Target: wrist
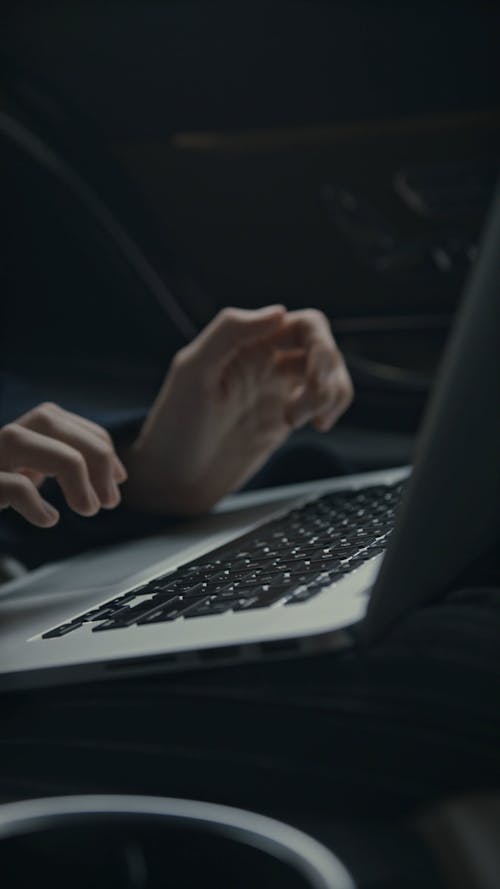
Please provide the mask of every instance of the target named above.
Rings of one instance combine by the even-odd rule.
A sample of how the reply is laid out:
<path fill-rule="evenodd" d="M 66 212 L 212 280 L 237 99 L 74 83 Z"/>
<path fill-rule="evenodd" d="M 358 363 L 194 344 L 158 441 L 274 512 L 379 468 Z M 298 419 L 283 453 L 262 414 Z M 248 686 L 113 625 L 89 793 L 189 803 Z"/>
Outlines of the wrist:
<path fill-rule="evenodd" d="M 214 504 L 202 498 L 202 485 L 189 483 L 179 477 L 175 466 L 167 466 L 159 454 L 153 453 L 146 443 L 139 438 L 134 442 L 119 449 L 119 455 L 126 468 L 128 475 L 127 481 L 121 486 L 123 504 L 129 509 L 172 517 L 194 517 L 206 513 Z"/>

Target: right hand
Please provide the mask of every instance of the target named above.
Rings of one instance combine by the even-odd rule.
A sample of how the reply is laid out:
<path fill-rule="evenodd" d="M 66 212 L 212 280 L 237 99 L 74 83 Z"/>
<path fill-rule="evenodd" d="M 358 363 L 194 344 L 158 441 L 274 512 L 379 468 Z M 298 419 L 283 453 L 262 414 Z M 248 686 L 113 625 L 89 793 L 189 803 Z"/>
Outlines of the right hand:
<path fill-rule="evenodd" d="M 343 358 L 324 314 L 312 308 L 287 312 L 284 306 L 277 305 L 255 310 L 228 308 L 221 311 L 206 328 L 175 356 L 162 386 L 137 439 L 121 453 L 130 477 L 124 493 L 128 506 L 145 511 L 174 515 L 197 515 L 205 512 L 224 496 L 239 488 L 295 430 L 310 422 L 321 432 L 328 431 L 348 407 L 353 397 L 353 387 Z"/>
<path fill-rule="evenodd" d="M 59 512 L 42 497 L 38 489 L 46 478 L 54 477 L 60 486 L 69 507 L 81 516 L 93 516 L 103 507 L 110 510 L 120 504 L 121 496 L 118 486 L 127 478 L 127 472 L 116 454 L 109 434 L 97 424 L 50 403 L 44 403 L 29 411 L 14 422 L 0 428 L 0 510 L 10 506 L 31 523 L 41 528 L 49 528 L 58 523 Z"/>

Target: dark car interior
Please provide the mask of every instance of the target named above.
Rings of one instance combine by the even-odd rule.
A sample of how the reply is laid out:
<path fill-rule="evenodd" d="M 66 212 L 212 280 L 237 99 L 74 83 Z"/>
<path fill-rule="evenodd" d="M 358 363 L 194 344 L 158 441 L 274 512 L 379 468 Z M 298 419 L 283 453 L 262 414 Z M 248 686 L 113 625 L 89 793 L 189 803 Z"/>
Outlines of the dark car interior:
<path fill-rule="evenodd" d="M 330 439 L 355 470 L 404 463 L 411 458 L 412 441 L 457 300 L 471 262 L 497 171 L 500 128 L 496 42 L 500 14 L 492 3 L 424 4 L 415 12 L 409 4 L 281 0 L 277 2 L 129 2 L 14 3 L 4 16 L 1 99 L 2 190 L 8 228 L 4 235 L 9 260 L 3 270 L 12 296 L 5 319 L 4 362 L 25 374 L 28 356 L 49 397 L 141 407 L 149 403 L 174 351 L 226 304 L 251 307 L 279 301 L 290 307 L 316 306 L 328 314 L 357 386 L 355 403 Z M 40 343 L 39 330 L 50 316 L 53 342 Z M 64 392 L 57 391 L 64 365 Z"/>
<path fill-rule="evenodd" d="M 361 471 L 410 463 L 418 425 L 463 286 L 476 255 L 479 236 L 500 167 L 500 4 L 483 0 L 438 0 L 419 4 L 389 0 L 63 0 L 3 0 L 0 39 L 0 141 L 2 332 L 2 366 L 36 387 L 41 396 L 95 415 L 109 407 L 132 411 L 148 408 L 173 355 L 224 306 L 256 307 L 283 302 L 288 308 L 317 307 L 328 316 L 353 378 L 357 397 L 346 415 L 322 442 L 348 470 Z M 449 886 L 488 887 L 485 847 L 498 850 L 498 806 L 476 802 L 460 807 L 458 820 L 445 809 L 426 820 L 423 833 L 440 858 Z M 304 462 L 286 482 L 314 478 L 317 467 Z M 293 434 L 298 445 L 316 444 L 320 434 L 309 428 Z M 472 835 L 485 839 L 479 857 Z"/>

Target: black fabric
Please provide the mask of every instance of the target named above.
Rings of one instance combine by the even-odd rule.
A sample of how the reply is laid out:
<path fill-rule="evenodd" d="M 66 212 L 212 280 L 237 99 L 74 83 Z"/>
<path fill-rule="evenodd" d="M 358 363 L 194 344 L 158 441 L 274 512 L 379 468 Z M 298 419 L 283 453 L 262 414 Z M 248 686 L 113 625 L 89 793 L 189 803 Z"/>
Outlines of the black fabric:
<path fill-rule="evenodd" d="M 500 577 L 497 554 L 493 554 L 472 586 L 468 577 L 442 600 L 408 616 L 378 645 L 341 654 L 243 666 L 179 675 L 148 677 L 3 696 L 0 750 L 0 793 L 6 798 L 62 793 L 108 791 L 160 794 L 210 800 L 265 812 L 306 828 L 336 846 L 368 885 L 415 885 L 391 882 L 395 873 L 428 873 L 426 885 L 433 886 L 432 868 L 414 835 L 407 831 L 407 819 L 449 796 L 500 789 Z M 380 883 L 370 882 L 380 870 L 387 874 Z"/>
<path fill-rule="evenodd" d="M 2 724 L 0 731 L 0 799 L 84 792 L 123 792 L 178 796 L 226 803 L 270 814 L 309 831 L 334 849 L 354 873 L 361 887 L 439 887 L 441 882 L 429 853 L 409 825 L 414 815 L 451 796 L 500 789 L 500 575 L 497 556 L 484 564 L 479 579 L 477 566 L 444 600 L 414 612 L 374 647 L 333 655 L 235 667 L 181 675 L 143 677 L 1 696 Z"/>
<path fill-rule="evenodd" d="M 13 556 L 31 569 L 50 561 L 66 558 L 84 551 L 143 536 L 163 530 L 173 519 L 169 516 L 159 516 L 129 510 L 124 504 L 111 512 L 103 510 L 91 519 L 79 516 L 68 508 L 56 482 L 51 479 L 44 484 L 42 490 L 43 496 L 59 510 L 61 518 L 57 526 L 48 532 L 33 526 L 12 510 L 0 512 L 0 554 Z M 351 466 L 338 456 L 326 437 L 324 442 L 298 444 L 291 438 L 246 485 L 246 489 L 254 489 L 330 477 L 349 473 Z M 0 371 L 0 427 L 47 399 L 47 391 L 33 381 Z M 113 411 L 82 410 L 75 399 L 70 399 L 63 407 L 89 417 L 109 431 L 117 448 L 136 438 L 145 419 L 142 413 L 122 409 Z"/>
<path fill-rule="evenodd" d="M 62 516 L 58 525 L 48 533 L 31 525 L 12 509 L 0 512 L 0 553 L 15 557 L 29 568 L 34 568 L 46 562 L 67 557 L 89 549 L 110 544 L 154 532 L 165 526 L 167 519 L 131 511 L 124 506 L 109 512 L 104 510 L 91 520 L 77 515 L 68 508 L 61 491 L 55 480 L 49 479 L 42 487 L 43 496 L 56 506 Z M 12 421 L 47 398 L 47 392 L 37 388 L 36 381 L 27 380 L 14 375 L 0 372 L 0 427 Z M 89 418 L 108 429 L 117 447 L 136 438 L 145 416 L 134 411 L 118 410 L 112 413 L 94 410 Z M 77 404 L 69 404 L 68 408 L 80 413 Z"/>
<path fill-rule="evenodd" d="M 342 852 L 363 886 L 438 885 L 434 868 L 415 836 L 404 827 L 408 818 L 437 801 L 453 795 L 500 788 L 500 558 L 496 552 L 472 570 L 442 601 L 412 613 L 379 644 L 342 654 L 220 669 L 190 674 L 133 679 L 1 696 L 2 724 L 0 731 L 0 797 L 6 799 L 64 793 L 103 791 L 152 793 L 218 801 L 269 813 L 310 830 Z M 158 520 L 118 510 L 92 522 L 68 514 L 61 524 L 61 539 L 42 531 L 44 541 L 53 540 L 54 558 L 72 547 L 83 549 L 93 541 L 103 542 L 148 532 Z M 48 551 L 39 551 L 26 524 L 11 513 L 7 525 L 2 515 L 1 534 L 9 527 L 15 541 L 41 561 Z M 117 430 L 133 433 L 121 417 Z"/>
<path fill-rule="evenodd" d="M 46 780 L 55 787 L 105 788 L 197 796 L 261 808 L 390 816 L 405 813 L 452 794 L 500 788 L 500 589 L 458 591 L 443 602 L 410 615 L 386 640 L 370 650 L 257 665 L 226 668 L 186 675 L 100 683 L 4 698 L 0 774 L 3 787 Z"/>

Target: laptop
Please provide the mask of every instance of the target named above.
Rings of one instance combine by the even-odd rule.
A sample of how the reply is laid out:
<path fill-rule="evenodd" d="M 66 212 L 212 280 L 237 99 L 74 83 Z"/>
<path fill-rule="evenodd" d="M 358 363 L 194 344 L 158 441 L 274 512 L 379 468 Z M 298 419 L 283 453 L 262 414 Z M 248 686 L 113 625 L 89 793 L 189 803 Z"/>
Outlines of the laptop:
<path fill-rule="evenodd" d="M 413 471 L 406 467 L 232 496 L 207 518 L 181 524 L 158 535 L 45 566 L 0 587 L 0 688 L 6 690 L 180 669 L 204 669 L 214 665 L 326 652 L 369 643 L 381 636 L 408 613 L 443 593 L 456 576 L 500 538 L 500 190 L 485 230 L 482 248 L 455 321 L 420 433 Z"/>

